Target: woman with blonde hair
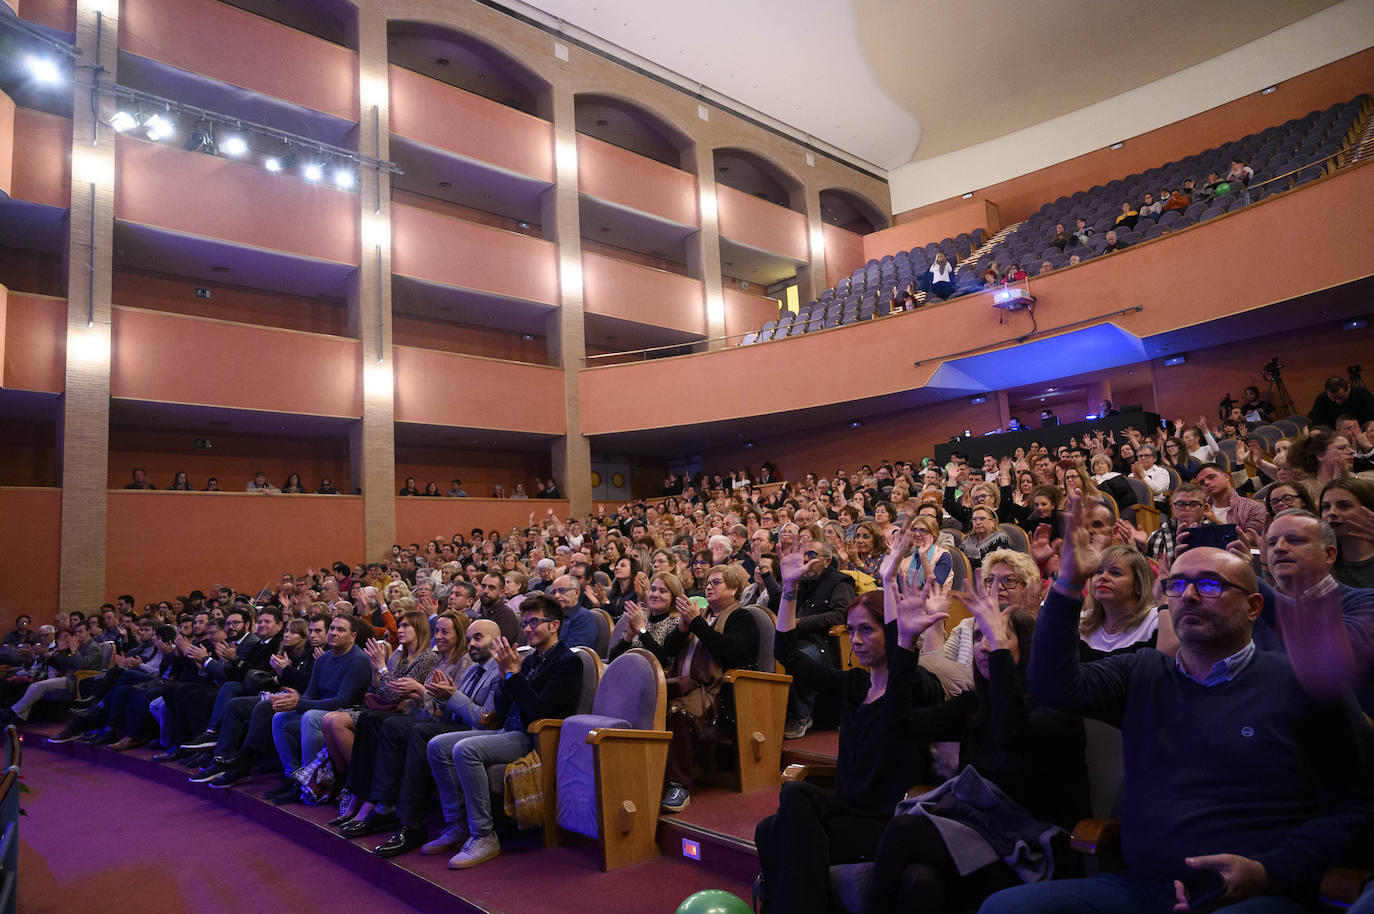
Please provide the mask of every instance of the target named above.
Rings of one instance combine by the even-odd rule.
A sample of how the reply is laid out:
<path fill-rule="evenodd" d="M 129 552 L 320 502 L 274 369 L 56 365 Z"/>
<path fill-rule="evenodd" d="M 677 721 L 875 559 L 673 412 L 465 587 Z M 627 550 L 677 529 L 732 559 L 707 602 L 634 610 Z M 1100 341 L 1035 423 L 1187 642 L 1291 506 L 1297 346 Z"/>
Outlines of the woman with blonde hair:
<path fill-rule="evenodd" d="M 611 647 L 608 660 L 612 660 L 633 647 L 642 647 L 654 655 L 666 670 L 672 658 L 667 655 L 663 646 L 678 623 L 676 605 L 678 598 L 684 595 L 682 584 L 675 574 L 667 573 L 656 573 L 651 578 L 644 607 L 633 601 L 626 601 L 624 612 L 624 635 Z"/>
<path fill-rule="evenodd" d="M 1159 605 L 1154 596 L 1155 575 L 1147 558 L 1132 546 L 1112 545 L 1103 550 L 1101 559 L 1088 584 L 1080 626 L 1079 656 L 1086 662 L 1113 654 L 1157 646 L 1162 622 Z"/>
<path fill-rule="evenodd" d="M 926 514 L 918 514 L 908 525 L 913 546 L 911 555 L 901 557 L 900 574 L 907 587 L 919 589 L 925 585 L 926 566 L 932 568 L 933 583 L 947 586 L 952 580 L 954 560 L 946 548 L 938 543 L 940 528 L 937 520 Z"/>

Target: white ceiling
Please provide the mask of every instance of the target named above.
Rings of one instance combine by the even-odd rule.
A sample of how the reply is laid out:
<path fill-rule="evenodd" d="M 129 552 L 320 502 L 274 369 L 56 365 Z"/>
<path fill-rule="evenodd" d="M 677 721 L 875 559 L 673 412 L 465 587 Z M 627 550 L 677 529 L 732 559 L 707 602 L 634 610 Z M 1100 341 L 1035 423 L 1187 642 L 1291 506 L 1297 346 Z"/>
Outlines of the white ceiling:
<path fill-rule="evenodd" d="M 1334 0 L 1179 0 L 1098 0 L 1090 4 L 1069 4 L 1059 0 L 957 0 L 695 0 L 527 0 L 529 5 L 886 170 L 995 138 L 1109 98 L 1217 56 L 1334 4 Z"/>

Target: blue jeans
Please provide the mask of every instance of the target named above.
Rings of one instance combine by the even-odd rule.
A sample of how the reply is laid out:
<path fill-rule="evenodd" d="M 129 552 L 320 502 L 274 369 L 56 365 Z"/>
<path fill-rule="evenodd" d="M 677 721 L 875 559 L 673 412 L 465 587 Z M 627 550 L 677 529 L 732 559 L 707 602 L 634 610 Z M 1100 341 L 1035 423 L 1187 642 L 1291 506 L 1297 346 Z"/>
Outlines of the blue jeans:
<path fill-rule="evenodd" d="M 459 780 L 454 758 L 454 748 L 459 742 L 474 736 L 491 736 L 494 732 L 487 730 L 463 730 L 441 733 L 431 738 L 424 748 L 434 777 L 444 821 L 446 826 L 464 823 L 467 817 L 463 788 Z"/>
<path fill-rule="evenodd" d="M 274 713 L 271 720 L 271 736 L 285 774 L 289 774 L 299 766 L 302 748 L 301 729 L 304 712 L 292 711 Z"/>
<path fill-rule="evenodd" d="M 309 710 L 302 715 L 300 727 L 301 737 L 300 741 L 301 763 L 307 764 L 315 759 L 325 747 L 325 742 L 322 732 L 322 723 L 324 716 L 331 712 L 323 710 Z"/>
<path fill-rule="evenodd" d="M 1088 878 L 1051 881 L 1005 889 L 990 896 L 979 909 L 979 914 L 1160 914 L 1172 911 L 1175 900 L 1174 884 L 1121 873 L 1105 874 Z M 1237 914 L 1305 914 L 1310 909 L 1298 902 L 1275 896 L 1260 896 L 1226 906 L 1223 910 Z"/>
<path fill-rule="evenodd" d="M 491 787 L 486 766 L 510 763 L 529 753 L 532 745 L 531 737 L 526 732 L 513 730 L 496 733 L 486 733 L 459 740 L 453 749 L 452 756 L 466 809 L 470 837 L 486 837 L 494 832 L 491 809 Z"/>

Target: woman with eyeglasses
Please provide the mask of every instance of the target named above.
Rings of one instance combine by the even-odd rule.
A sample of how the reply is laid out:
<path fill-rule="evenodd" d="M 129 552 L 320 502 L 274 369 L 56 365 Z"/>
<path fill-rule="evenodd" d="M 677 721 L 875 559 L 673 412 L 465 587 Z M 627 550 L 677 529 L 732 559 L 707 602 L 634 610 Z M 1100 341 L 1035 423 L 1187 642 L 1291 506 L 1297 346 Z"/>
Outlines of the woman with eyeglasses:
<path fill-rule="evenodd" d="M 1331 526 L 1337 537 L 1338 556 L 1331 573 L 1337 581 L 1350 587 L 1361 588 L 1374 588 L 1374 482 L 1363 478 L 1347 476 L 1328 483 L 1321 493 L 1320 517 Z"/>
<path fill-rule="evenodd" d="M 939 522 L 928 514 L 918 514 L 907 527 L 910 533 L 909 543 L 911 550 L 910 555 L 898 555 L 902 562 L 898 571 L 910 590 L 924 586 L 929 567 L 935 583 L 946 585 L 952 580 L 954 560 L 947 549 L 938 543 L 939 531 Z M 906 545 L 908 541 L 904 538 L 899 544 Z"/>
<path fill-rule="evenodd" d="M 689 580 L 685 582 L 684 595 L 690 598 L 704 596 L 707 575 L 712 565 L 712 556 L 709 550 L 700 549 L 694 552 L 689 569 Z"/>
<path fill-rule="evenodd" d="M 1296 508 L 1300 508 L 1316 514 L 1318 510 L 1306 488 L 1293 482 L 1278 482 L 1269 488 L 1264 500 L 1267 508 L 1266 529 L 1276 515 L 1281 511 Z"/>

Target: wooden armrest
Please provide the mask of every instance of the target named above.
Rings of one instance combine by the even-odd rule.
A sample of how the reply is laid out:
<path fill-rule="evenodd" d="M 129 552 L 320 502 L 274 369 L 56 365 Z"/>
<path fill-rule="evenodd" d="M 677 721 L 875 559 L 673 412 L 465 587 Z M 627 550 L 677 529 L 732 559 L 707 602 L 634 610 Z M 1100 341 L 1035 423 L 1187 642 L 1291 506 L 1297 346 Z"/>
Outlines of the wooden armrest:
<path fill-rule="evenodd" d="M 494 711 L 485 711 L 479 716 L 478 721 L 480 728 L 487 730 L 495 729 L 495 725 L 500 722 Z"/>
<path fill-rule="evenodd" d="M 783 771 L 782 780 L 799 782 L 818 777 L 829 777 L 833 778 L 836 774 L 836 765 L 824 763 L 795 763 L 787 766 Z"/>
<path fill-rule="evenodd" d="M 100 670 L 78 670 L 73 673 L 74 678 L 79 682 L 99 675 L 106 671 Z"/>
<path fill-rule="evenodd" d="M 527 732 L 536 736 L 546 729 L 551 730 L 559 730 L 564 723 L 563 719 L 540 719 L 531 723 L 527 728 Z"/>
<path fill-rule="evenodd" d="M 1078 852 L 1095 856 L 1100 856 L 1119 847 L 1121 827 L 1118 820 L 1083 819 L 1075 825 L 1071 838 L 1071 847 Z"/>
<path fill-rule="evenodd" d="M 624 741 L 653 741 L 670 742 L 673 734 L 669 731 L 642 730 L 623 728 L 597 728 L 588 732 L 586 739 L 587 744 L 595 746 L 609 740 Z"/>
<path fill-rule="evenodd" d="M 906 792 L 906 799 L 912 799 L 933 791 L 937 785 L 915 785 Z"/>
<path fill-rule="evenodd" d="M 783 684 L 790 685 L 793 679 L 790 675 L 739 669 L 732 669 L 724 673 L 723 682 L 733 684 L 740 681 L 751 681 L 775 684 Z"/>
<path fill-rule="evenodd" d="M 843 624 L 835 624 L 829 629 L 828 634 L 832 637 L 844 637 L 847 633 L 847 627 Z"/>
<path fill-rule="evenodd" d="M 1342 868 L 1331 868 L 1324 873 L 1320 888 L 1321 899 L 1324 904 L 1346 907 L 1354 903 L 1363 891 L 1367 883 L 1374 879 L 1374 871 L 1364 869 Z"/>

